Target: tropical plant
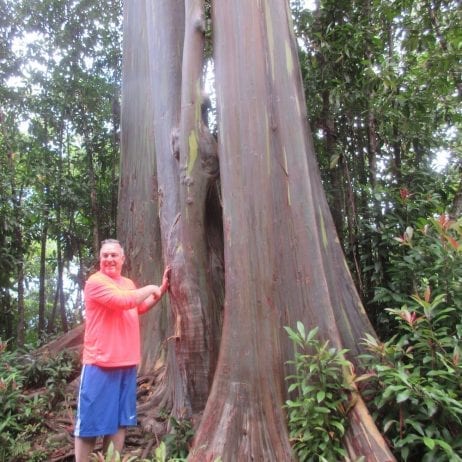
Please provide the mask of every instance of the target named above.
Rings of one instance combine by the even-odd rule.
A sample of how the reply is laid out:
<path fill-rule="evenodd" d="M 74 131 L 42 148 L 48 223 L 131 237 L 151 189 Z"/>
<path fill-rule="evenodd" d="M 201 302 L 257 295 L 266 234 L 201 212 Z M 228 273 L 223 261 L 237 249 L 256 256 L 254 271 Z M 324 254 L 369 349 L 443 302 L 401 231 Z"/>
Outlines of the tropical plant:
<path fill-rule="evenodd" d="M 462 269 L 462 220 L 452 222 L 446 215 L 421 221 L 417 233 L 410 226 L 396 240 L 404 251 L 400 260 L 395 254 L 396 280 L 399 274 L 411 280 L 415 293 L 399 308 L 388 308 L 387 312 L 393 322 L 395 335 L 383 343 L 368 334 L 364 342 L 370 352 L 363 356 L 364 364 L 370 372 L 360 378 L 368 385 L 362 385 L 363 393 L 369 397 L 371 409 L 399 458 L 405 461 L 455 461 L 462 460 L 462 390 L 461 386 L 462 366 L 460 359 L 462 336 L 462 293 L 461 289 Z"/>
<path fill-rule="evenodd" d="M 318 327 L 306 332 L 304 325 L 298 321 L 296 330 L 286 327 L 285 328 L 296 350 L 294 360 L 287 362 L 295 367 L 295 373 L 286 377 L 290 384 L 288 391 L 294 395 L 293 399 L 287 400 L 285 406 L 288 412 L 288 423 L 293 449 L 299 461 L 327 462 L 333 460 L 339 460 L 347 456 L 342 446 L 342 438 L 345 433 L 347 421 L 346 415 L 349 405 L 349 393 L 352 389 L 346 378 L 345 369 L 351 368 L 351 363 L 345 359 L 346 349 L 338 350 L 329 346 L 329 341 L 322 342 L 316 338 Z"/>
<path fill-rule="evenodd" d="M 460 250 L 462 238 L 462 220 L 454 221 L 445 213 L 435 214 L 441 204 L 437 198 L 427 196 L 428 202 L 434 202 L 428 206 L 434 213 L 430 218 L 423 218 L 418 213 L 424 206 L 419 204 L 425 201 L 422 193 L 413 194 L 406 189 L 401 191 L 402 207 L 407 210 L 408 218 L 406 219 L 398 212 L 389 215 L 382 231 L 382 246 L 387 249 L 387 284 L 376 288 L 374 300 L 382 306 L 400 306 L 407 302 L 408 294 L 417 293 L 422 293 L 430 286 L 434 296 L 444 294 L 447 302 L 450 306 L 462 306 L 462 255 Z M 380 331 L 388 336 L 394 329 L 391 317 L 380 314 L 379 319 Z"/>
<path fill-rule="evenodd" d="M 46 387 L 47 406 L 51 409 L 56 404 L 65 397 L 65 388 L 69 381 L 74 378 L 78 372 L 80 363 L 78 355 L 68 350 L 64 350 L 53 357 L 47 358 L 31 358 L 23 367 L 24 378 L 24 388 L 33 388 Z"/>
<path fill-rule="evenodd" d="M 127 455 L 122 457 L 118 451 L 114 449 L 114 446 L 112 442 L 109 445 L 108 449 L 105 454 L 99 452 L 91 455 L 91 460 L 94 462 L 186 462 L 186 458 L 167 458 L 167 448 L 166 444 L 162 440 L 159 444 L 155 450 L 154 457 L 150 459 L 142 458 L 138 458 L 137 456 L 133 456 Z M 218 458 L 215 462 L 219 462 Z"/>
<path fill-rule="evenodd" d="M 7 350 L 7 342 L 0 340 L 0 461 L 5 462 L 11 460 L 21 460 L 22 456 L 31 455 L 31 437 L 39 431 L 41 417 L 44 401 L 38 397 L 31 397 L 24 393 L 23 387 L 25 379 L 24 373 L 20 366 L 20 354 Z"/>
<path fill-rule="evenodd" d="M 65 396 L 65 386 L 74 376 L 77 370 L 77 355 L 64 351 L 52 358 L 42 359 L 35 359 L 30 351 L 8 351 L 6 342 L 0 341 L 0 462 L 13 460 L 18 461 L 26 460 L 31 461 L 45 460 L 48 456 L 43 449 L 32 449 L 32 440 L 43 431 L 43 415 Z M 30 393 L 39 388 L 43 388 L 43 393 Z"/>
<path fill-rule="evenodd" d="M 194 435 L 194 431 L 190 420 L 186 419 L 178 419 L 173 416 L 170 416 L 170 421 L 171 431 L 163 439 L 167 449 L 167 456 L 176 460 L 178 458 L 186 458 L 189 452 L 190 444 L 191 440 Z"/>

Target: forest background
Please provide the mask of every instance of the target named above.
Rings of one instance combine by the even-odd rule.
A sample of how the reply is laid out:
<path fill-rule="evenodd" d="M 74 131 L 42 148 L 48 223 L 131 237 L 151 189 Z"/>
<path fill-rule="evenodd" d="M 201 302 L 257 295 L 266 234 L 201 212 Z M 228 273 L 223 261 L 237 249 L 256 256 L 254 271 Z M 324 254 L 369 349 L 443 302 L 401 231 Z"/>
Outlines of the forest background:
<path fill-rule="evenodd" d="M 396 322 L 386 310 L 408 303 L 410 295 L 422 293 L 431 286 L 434 295 L 449 293 L 453 304 L 460 307 L 459 229 L 449 224 L 460 218 L 462 205 L 460 139 L 460 102 L 462 91 L 460 76 L 461 28 L 456 2 L 403 1 L 385 2 L 348 2 L 320 1 L 307 10 L 300 1 L 291 1 L 309 117 L 317 159 L 335 225 L 352 274 L 370 320 L 381 338 L 388 339 L 396 332 Z M 95 264 L 100 240 L 116 235 L 119 175 L 121 67 L 122 59 L 122 3 L 115 1 L 42 1 L 14 2 L 7 0 L 1 3 L 0 120 L 0 339 L 7 340 L 9 349 L 40 345 L 83 322 L 81 291 L 86 276 Z M 447 246 L 435 251 L 435 244 L 424 243 L 430 226 Z M 214 109 L 212 89 L 209 116 L 213 131 Z M 207 63 L 213 71 L 212 56 Z"/>

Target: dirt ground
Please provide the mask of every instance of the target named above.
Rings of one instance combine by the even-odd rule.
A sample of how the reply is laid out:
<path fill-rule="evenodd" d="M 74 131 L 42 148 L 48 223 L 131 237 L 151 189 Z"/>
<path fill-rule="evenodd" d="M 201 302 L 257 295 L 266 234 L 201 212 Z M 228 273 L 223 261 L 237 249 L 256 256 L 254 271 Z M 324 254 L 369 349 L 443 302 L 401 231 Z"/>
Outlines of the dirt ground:
<path fill-rule="evenodd" d="M 46 453 L 50 462 L 74 462 L 74 439 L 73 435 L 76 400 L 79 383 L 79 368 L 76 372 L 76 378 L 68 384 L 65 390 L 65 398 L 56 405 L 53 410 L 43 415 L 43 422 L 39 434 L 33 444 L 33 451 L 42 451 Z M 155 389 L 157 376 L 139 376 L 137 382 L 137 401 L 139 426 L 128 429 L 125 447 L 123 454 L 143 458 L 150 458 L 153 454 L 161 439 L 167 430 L 167 422 L 153 416 L 149 406 L 144 406 L 153 394 Z M 76 354 L 80 354 L 83 338 L 83 326 L 79 326 L 56 340 L 45 345 L 35 352 L 36 356 L 52 356 L 64 350 L 72 351 Z M 95 448 L 96 453 L 102 450 L 102 442 L 99 438 Z M 33 394 L 46 394 L 47 389 L 31 390 Z"/>

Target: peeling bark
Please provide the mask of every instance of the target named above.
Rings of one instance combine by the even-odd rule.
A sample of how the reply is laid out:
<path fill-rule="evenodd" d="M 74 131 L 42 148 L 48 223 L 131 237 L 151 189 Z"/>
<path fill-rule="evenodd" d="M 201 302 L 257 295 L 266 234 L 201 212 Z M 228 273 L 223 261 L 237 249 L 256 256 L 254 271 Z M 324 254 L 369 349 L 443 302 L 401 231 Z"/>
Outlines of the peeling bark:
<path fill-rule="evenodd" d="M 203 122 L 201 85 L 204 42 L 203 0 L 133 0 L 124 4 L 124 86 L 122 94 L 122 166 L 119 232 L 127 238 L 132 273 L 147 279 L 160 277 L 161 259 L 172 265 L 170 308 L 161 320 L 155 313 L 143 326 L 145 347 L 143 351 L 144 367 L 156 368 L 161 382 L 148 406 L 170 409 L 176 418 L 202 416 L 188 460 L 205 462 L 221 456 L 223 461 L 246 460 L 292 460 L 284 404 L 288 395 L 284 377 L 292 373 L 286 362 L 294 357 L 293 347 L 282 327 L 302 321 L 308 329 L 319 326 L 321 335 L 337 347 L 349 348 L 352 363 L 362 348 L 358 341 L 365 333 L 374 334 L 352 281 L 323 190 L 307 121 L 303 89 L 288 3 L 277 0 L 246 2 L 214 2 L 213 17 L 219 136 L 218 143 L 219 171 L 215 142 Z M 351 427 L 344 441 L 351 457 L 364 454 L 367 460 L 393 460 L 359 396 L 350 414 Z M 222 321 L 224 286 L 226 294 Z M 154 421 L 145 425 L 155 427 Z"/>
<path fill-rule="evenodd" d="M 293 348 L 283 330 L 284 325 L 294 326 L 299 319 L 310 329 L 319 325 L 321 335 L 337 347 L 349 348 L 352 361 L 361 350 L 358 339 L 373 331 L 356 291 L 341 248 L 320 180 L 307 120 L 296 48 L 291 29 L 290 11 L 284 2 L 272 0 L 265 2 L 253 2 L 244 8 L 239 2 L 214 3 L 214 18 L 220 167 L 222 184 L 226 267 L 225 280 L 226 293 L 224 322 L 219 360 L 211 393 L 189 457 L 191 461 L 209 461 L 220 455 L 223 460 L 292 460 L 283 407 L 286 397 L 284 378 L 289 372 L 285 362 L 294 357 Z M 366 414 L 357 404 L 351 414 L 351 430 L 355 443 L 348 439 L 347 449 L 355 456 L 359 451 L 366 456 L 383 450 L 389 455 L 382 437 L 374 425 L 367 427 L 363 424 Z"/>
<path fill-rule="evenodd" d="M 146 254 L 155 243 L 156 252 L 162 252 L 164 262 L 172 266 L 169 308 L 162 318 L 153 314 L 147 323 L 143 322 L 143 370 L 160 369 L 162 379 L 149 405 L 169 410 L 178 418 L 189 418 L 203 409 L 208 396 L 218 353 L 221 325 L 223 284 L 215 278 L 220 266 L 222 248 L 221 239 L 210 239 L 217 213 L 213 206 L 217 173 L 216 143 L 202 120 L 202 57 L 204 45 L 203 2 L 197 1 L 186 2 L 173 0 L 152 2 L 139 0 L 125 4 L 124 87 L 122 105 L 122 119 L 123 173 L 120 187 L 123 213 L 118 229 L 140 250 L 130 260 L 132 274 L 145 278 L 150 274 L 145 265 Z M 146 169 L 153 172 L 150 188 L 141 189 L 139 182 L 146 177 Z M 159 256 L 151 265 L 161 266 Z M 154 201 L 146 193 L 150 190 L 154 192 Z M 129 247 L 127 252 L 129 257 L 134 249 Z M 132 260 L 140 262 L 134 269 Z"/>
<path fill-rule="evenodd" d="M 124 4 L 124 33 L 123 50 L 121 122 L 121 172 L 119 186 L 118 236 L 124 246 L 126 255 L 126 270 L 139 286 L 149 283 L 160 283 L 163 271 L 162 246 L 160 233 L 158 179 L 156 160 L 156 150 L 154 134 L 154 107 L 153 88 L 150 72 L 150 59 L 147 38 L 151 19 L 146 16 L 146 0 L 133 0 Z M 143 317 L 141 322 L 142 348 L 142 363 L 139 368 L 141 373 L 153 369 L 159 357 L 164 354 L 163 345 L 167 327 L 165 297 L 161 303 Z"/>
<path fill-rule="evenodd" d="M 179 230 L 181 245 L 177 247 L 174 259 L 179 263 L 173 266 L 177 282 L 172 291 L 175 301 L 179 331 L 176 339 L 177 363 L 187 391 L 185 404 L 189 415 L 204 408 L 211 385 L 218 349 L 219 330 L 220 326 L 216 314 L 221 308 L 216 304 L 208 266 L 207 251 L 207 242 L 205 230 L 206 199 L 210 177 L 204 173 L 201 162 L 201 148 L 211 137 L 202 120 L 202 76 L 205 26 L 203 0 L 185 0 L 185 30 L 183 54 L 180 128 L 179 132 L 180 192 L 180 213 Z"/>

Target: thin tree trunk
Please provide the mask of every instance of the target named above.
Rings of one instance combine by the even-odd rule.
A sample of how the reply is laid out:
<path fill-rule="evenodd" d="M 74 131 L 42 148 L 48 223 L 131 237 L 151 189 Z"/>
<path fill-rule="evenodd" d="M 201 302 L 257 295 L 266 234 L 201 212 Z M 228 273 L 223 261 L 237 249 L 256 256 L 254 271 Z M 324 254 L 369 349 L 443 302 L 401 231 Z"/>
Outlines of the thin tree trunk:
<path fill-rule="evenodd" d="M 17 343 L 18 347 L 23 347 L 25 343 L 25 310 L 24 287 L 24 263 L 22 254 L 18 261 L 17 268 L 17 279 L 18 277 L 17 288 L 18 295 L 17 302 L 18 317 L 17 332 Z M 21 245 L 22 249 L 22 235 L 20 230 L 17 239 L 17 244 Z"/>
<path fill-rule="evenodd" d="M 17 333 L 17 344 L 19 347 L 23 347 L 25 343 L 26 325 L 25 317 L 24 278 L 24 250 L 21 207 L 22 205 L 22 191 L 16 189 L 15 182 L 12 176 L 12 183 L 13 211 L 16 222 L 14 226 L 14 238 L 13 247 L 16 253 L 17 285 L 17 310 L 18 314 Z"/>
<path fill-rule="evenodd" d="M 47 207 L 43 217 L 43 224 L 41 237 L 40 256 L 40 266 L 39 289 L 39 298 L 38 321 L 38 335 L 39 339 L 42 339 L 46 330 L 46 257 L 48 233 L 48 228 L 49 212 Z"/>
<path fill-rule="evenodd" d="M 58 310 L 59 297 L 61 280 L 57 279 L 57 283 L 53 301 L 52 309 L 48 319 L 47 328 L 47 333 L 51 334 L 55 332 L 56 319 L 56 315 Z"/>
<path fill-rule="evenodd" d="M 63 236 L 63 230 L 64 226 L 62 220 L 62 209 L 61 200 L 58 199 L 56 206 L 56 225 L 58 230 L 56 242 L 57 246 L 57 267 L 58 273 L 57 277 L 58 281 L 58 296 L 62 330 L 66 333 L 68 330 L 68 325 L 65 302 L 64 291 L 64 259 L 62 245 L 64 241 Z M 60 121 L 59 144 L 59 153 L 57 178 L 58 194 L 58 198 L 63 197 L 63 160 L 64 138 L 64 122 L 62 116 Z"/>
<path fill-rule="evenodd" d="M 92 227 L 92 237 L 93 251 L 94 255 L 98 255 L 101 238 L 100 235 L 100 227 L 99 210 L 97 196 L 97 191 L 95 174 L 94 169 L 93 152 L 91 144 L 87 138 L 86 148 L 87 158 L 87 165 L 89 181 L 90 193 L 90 205 L 92 213 L 93 222 Z"/>
<path fill-rule="evenodd" d="M 352 183 L 351 173 L 352 169 L 344 156 L 344 161 L 342 162 L 344 173 L 346 188 L 346 204 L 345 208 L 347 219 L 348 227 L 349 256 L 354 266 L 353 278 L 356 286 L 360 294 L 363 294 L 364 286 L 361 269 L 360 258 L 358 247 L 358 233 L 357 212 L 357 208 L 356 204 L 357 200 Z M 351 157 L 351 151 L 350 153 L 350 159 Z M 357 162 L 353 162 L 354 165 Z"/>
<path fill-rule="evenodd" d="M 41 238 L 40 255 L 40 269 L 39 292 L 38 326 L 38 334 L 39 340 L 43 338 L 47 328 L 46 323 L 46 257 L 50 210 L 49 205 L 52 201 L 50 198 L 50 188 L 47 176 L 45 175 L 43 190 L 45 199 L 45 209 L 43 215 L 43 225 Z M 44 114 L 44 134 L 43 147 L 46 153 L 48 152 L 49 136 L 49 118 Z M 47 172 L 49 167 L 49 157 L 48 155 L 43 158 L 42 168 L 44 172 Z M 51 55 L 51 50 L 48 51 Z"/>
<path fill-rule="evenodd" d="M 335 122 L 329 110 L 330 102 L 329 103 L 330 95 L 327 90 L 323 95 L 323 106 L 321 126 L 323 127 L 325 143 L 326 154 L 331 163 L 335 158 L 335 165 L 331 165 L 332 191 L 332 203 L 330 207 L 337 232 L 342 242 L 344 231 L 344 217 L 345 203 L 343 191 L 343 183 L 342 156 L 339 155 L 337 159 L 336 146 Z"/>
<path fill-rule="evenodd" d="M 61 330 L 65 333 L 69 330 L 68 327 L 67 317 L 65 304 L 64 289 L 63 285 L 64 285 L 63 275 L 64 269 L 64 265 L 62 251 L 62 246 L 60 241 L 58 238 L 57 243 L 57 268 L 58 272 L 57 277 L 58 282 L 57 287 L 57 295 L 59 306 L 59 310 L 61 322 Z M 60 219 L 58 213 L 58 221 Z M 57 222 L 60 223 L 60 221 Z"/>
<path fill-rule="evenodd" d="M 94 166 L 94 158 L 93 145 L 89 128 L 85 122 L 83 130 L 84 134 L 84 144 L 86 152 L 87 167 L 87 171 L 89 182 L 91 215 L 93 220 L 92 227 L 92 249 L 95 256 L 99 255 L 99 249 L 101 240 L 100 231 L 100 215 L 95 171 Z M 83 106 L 80 111 L 82 119 L 85 120 L 85 109 Z"/>
<path fill-rule="evenodd" d="M 399 128 L 394 121 L 392 127 L 393 132 L 392 139 L 392 152 L 393 154 L 391 162 L 392 164 L 391 169 L 393 172 L 396 179 L 397 185 L 401 184 L 402 180 L 401 161 L 401 142 Z M 394 34 L 394 27 L 392 22 L 387 21 L 385 25 L 387 33 L 388 43 L 387 41 L 388 47 L 387 53 L 390 67 L 394 64 L 392 63 L 394 51 L 394 42 L 393 38 Z M 395 91 L 397 97 L 399 92 L 399 87 Z M 393 109 L 397 110 L 396 108 Z"/>
<path fill-rule="evenodd" d="M 25 343 L 26 326 L 25 315 L 24 282 L 24 244 L 22 210 L 21 211 L 23 193 L 22 189 L 17 187 L 15 177 L 14 159 L 11 156 L 11 196 L 13 207 L 13 214 L 15 221 L 13 229 L 13 243 L 12 247 L 15 255 L 16 261 L 15 265 L 17 277 L 17 326 L 16 330 L 17 334 L 17 345 L 22 348 Z"/>
<path fill-rule="evenodd" d="M 3 288 L 0 292 L 1 314 L 2 338 L 9 339 L 13 337 L 15 333 L 13 326 L 13 314 L 12 310 L 11 297 L 8 290 L 3 290 Z"/>

